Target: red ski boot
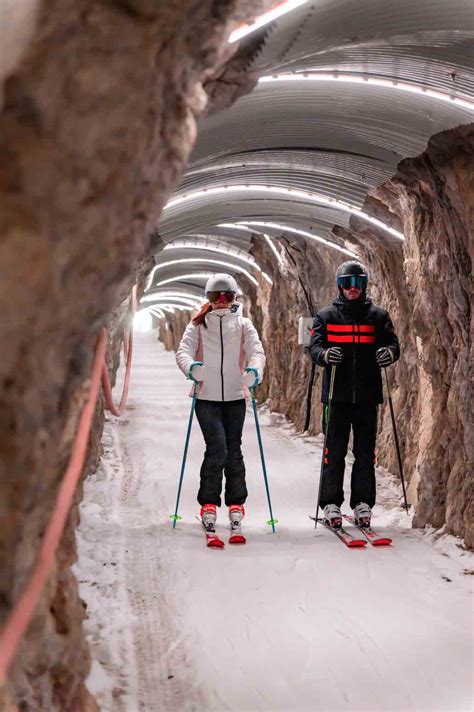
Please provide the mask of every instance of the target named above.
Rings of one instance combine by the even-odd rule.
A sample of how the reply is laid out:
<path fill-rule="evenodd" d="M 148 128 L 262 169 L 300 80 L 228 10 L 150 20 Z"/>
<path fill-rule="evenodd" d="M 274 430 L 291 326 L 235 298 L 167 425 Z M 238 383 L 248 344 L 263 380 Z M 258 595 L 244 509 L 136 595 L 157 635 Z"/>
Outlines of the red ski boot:
<path fill-rule="evenodd" d="M 245 510 L 243 505 L 231 505 L 229 508 L 229 514 L 231 533 L 229 540 L 229 544 L 246 544 L 246 539 L 242 532 L 241 526 L 243 518 L 245 515 Z"/>
<path fill-rule="evenodd" d="M 201 507 L 201 512 L 200 512 L 202 524 L 206 533 L 207 541 L 207 546 L 213 548 L 224 548 L 224 542 L 217 536 L 215 527 L 217 516 L 216 509 L 216 505 L 212 504 L 206 504 Z"/>

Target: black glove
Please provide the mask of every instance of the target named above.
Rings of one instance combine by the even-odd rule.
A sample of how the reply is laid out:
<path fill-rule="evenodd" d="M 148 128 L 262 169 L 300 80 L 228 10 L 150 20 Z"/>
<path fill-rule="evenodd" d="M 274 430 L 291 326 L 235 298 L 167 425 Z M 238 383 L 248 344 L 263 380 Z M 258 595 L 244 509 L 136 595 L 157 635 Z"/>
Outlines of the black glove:
<path fill-rule="evenodd" d="M 343 357 L 343 350 L 339 347 L 331 347 L 325 351 L 324 355 L 324 359 L 327 364 L 333 365 L 337 365 L 342 363 Z"/>
<path fill-rule="evenodd" d="M 386 347 L 381 347 L 376 352 L 376 361 L 380 368 L 385 368 L 392 364 L 394 360 L 394 356 L 392 350 Z"/>

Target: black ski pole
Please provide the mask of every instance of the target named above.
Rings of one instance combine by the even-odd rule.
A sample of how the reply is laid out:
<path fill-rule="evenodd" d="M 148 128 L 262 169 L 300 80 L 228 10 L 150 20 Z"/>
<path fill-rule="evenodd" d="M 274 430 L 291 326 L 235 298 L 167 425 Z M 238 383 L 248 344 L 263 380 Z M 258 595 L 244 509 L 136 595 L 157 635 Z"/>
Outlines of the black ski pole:
<path fill-rule="evenodd" d="M 327 416 L 325 420 L 325 426 L 324 443 L 321 463 L 319 487 L 315 519 L 315 528 L 317 527 L 321 493 L 323 476 L 323 470 L 327 452 L 327 445 L 331 410 L 336 370 L 336 365 L 332 365 L 331 371 L 330 382 Z"/>
<path fill-rule="evenodd" d="M 384 369 L 386 386 L 389 405 L 396 449 L 399 471 L 402 486 L 404 501 L 404 507 L 408 514 L 409 505 L 407 502 L 405 483 L 404 478 L 402 461 L 400 451 L 399 442 L 393 406 L 390 389 L 387 371 L 388 370 Z"/>
<path fill-rule="evenodd" d="M 316 362 L 312 361 L 311 370 L 308 388 L 306 406 L 305 424 L 304 425 L 303 432 L 307 431 L 310 425 L 311 411 L 312 392 L 313 388 L 316 366 Z"/>

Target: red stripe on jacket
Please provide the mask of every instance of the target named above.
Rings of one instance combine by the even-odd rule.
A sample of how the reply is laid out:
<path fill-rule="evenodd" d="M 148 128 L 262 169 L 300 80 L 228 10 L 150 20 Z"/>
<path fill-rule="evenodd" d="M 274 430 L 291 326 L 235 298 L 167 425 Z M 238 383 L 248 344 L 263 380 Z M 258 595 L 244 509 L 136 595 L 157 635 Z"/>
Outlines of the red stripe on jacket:
<path fill-rule="evenodd" d="M 327 334 L 327 341 L 333 343 L 375 343 L 375 336 L 365 336 L 357 334 L 349 335 L 339 335 Z"/>
<path fill-rule="evenodd" d="M 375 326 L 366 324 L 343 325 L 339 324 L 327 324 L 327 330 L 335 332 L 345 332 L 356 333 L 360 332 L 371 333 L 375 333 Z"/>

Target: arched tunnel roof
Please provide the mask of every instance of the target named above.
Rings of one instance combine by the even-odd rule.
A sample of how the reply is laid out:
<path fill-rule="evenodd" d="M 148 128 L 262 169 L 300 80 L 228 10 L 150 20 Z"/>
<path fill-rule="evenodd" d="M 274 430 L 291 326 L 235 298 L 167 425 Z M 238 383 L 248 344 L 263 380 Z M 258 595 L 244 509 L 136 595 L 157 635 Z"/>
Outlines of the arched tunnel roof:
<path fill-rule="evenodd" d="M 249 60 L 247 69 L 260 77 L 255 89 L 224 111 L 207 116 L 200 122 L 198 139 L 185 176 L 165 208 L 158 231 L 167 245 L 174 242 L 174 248 L 156 255 L 158 267 L 150 281 L 150 290 L 164 289 L 157 282 L 187 275 L 173 284 L 193 294 L 202 293 L 205 272 L 230 271 L 238 278 L 244 269 L 254 277 L 259 268 L 241 259 L 250 249 L 252 232 L 274 239 L 284 235 L 289 241 L 318 238 L 322 249 L 349 250 L 332 232 L 334 225 L 346 226 L 353 213 L 373 222 L 380 240 L 404 239 L 399 232 L 360 212 L 368 190 L 392 177 L 401 159 L 421 154 L 432 134 L 472 121 L 474 113 L 474 16 L 472 0 L 388 0 L 382 3 L 377 0 L 320 0 L 306 3 L 260 31 L 259 51 Z M 238 50 L 243 52 L 249 39 L 242 39 Z M 231 266 L 220 269 L 219 261 Z"/>

